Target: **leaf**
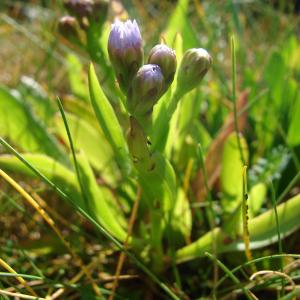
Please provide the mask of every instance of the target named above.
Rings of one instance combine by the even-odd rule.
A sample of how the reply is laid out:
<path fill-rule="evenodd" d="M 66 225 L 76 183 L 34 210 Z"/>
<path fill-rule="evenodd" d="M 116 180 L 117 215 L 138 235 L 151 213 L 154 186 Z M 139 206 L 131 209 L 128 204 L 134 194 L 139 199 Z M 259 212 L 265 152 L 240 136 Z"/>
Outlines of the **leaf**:
<path fill-rule="evenodd" d="M 242 200 L 243 196 L 243 178 L 242 178 L 244 163 L 242 160 L 236 133 L 232 133 L 226 140 L 224 147 L 222 158 L 220 178 L 221 188 L 223 195 L 221 199 L 221 204 L 225 212 L 230 213 L 234 211 L 240 204 Z M 241 149 L 245 160 L 245 164 L 247 164 L 249 154 L 248 153 L 248 149 L 246 141 L 243 137 L 239 137 Z"/>
<path fill-rule="evenodd" d="M 43 174 L 68 195 L 69 195 L 72 200 L 81 207 L 85 209 L 85 205 L 78 187 L 78 183 L 75 174 L 57 161 L 48 156 L 41 154 L 23 154 L 22 156 L 27 160 L 33 165 Z M 34 177 L 38 176 L 34 173 L 16 157 L 12 155 L 0 155 L 0 167 L 6 170 L 27 176 Z"/>
<path fill-rule="evenodd" d="M 248 202 L 249 208 L 249 217 L 251 218 L 257 215 L 257 214 L 260 210 L 263 204 L 266 197 L 267 192 L 267 188 L 265 184 L 263 183 L 258 183 L 252 187 L 249 193 L 249 198 Z"/>
<path fill-rule="evenodd" d="M 107 229 L 110 233 L 121 241 L 125 241 L 127 234 L 121 226 L 118 220 L 123 217 L 121 211 L 118 212 L 118 214 L 114 213 L 108 204 L 109 201 L 113 201 L 109 198 L 114 196 L 105 191 L 97 184 L 95 177 L 86 157 L 82 154 L 77 155 L 77 159 L 80 170 L 80 177 L 84 194 L 86 198 L 87 206 L 89 211 L 101 225 Z"/>
<path fill-rule="evenodd" d="M 77 96 L 80 100 L 84 100 L 86 102 L 88 101 L 89 97 L 86 79 L 86 75 L 83 70 L 83 67 L 81 62 L 77 56 L 71 53 L 69 53 L 67 57 L 68 69 L 68 76 L 71 88 L 72 93 Z"/>
<path fill-rule="evenodd" d="M 270 58 L 270 59 L 265 69 L 264 73 L 264 77 L 267 82 L 275 101 L 275 105 L 279 105 L 280 101 L 282 98 L 282 90 L 285 83 L 285 77 L 287 72 L 286 67 L 284 61 L 282 57 L 279 52 L 274 52 Z M 273 75 L 276 74 L 276 76 Z"/>
<path fill-rule="evenodd" d="M 234 123 L 233 114 L 231 113 L 227 118 L 224 123 L 217 136 L 214 138 L 212 143 L 209 147 L 206 155 L 205 164 L 206 171 L 208 179 L 208 184 L 210 188 L 211 188 L 219 177 L 221 169 L 221 159 L 223 151 L 224 144 L 227 138 L 234 130 Z M 198 201 L 203 201 L 205 197 L 207 192 L 205 187 L 203 174 L 201 168 L 200 168 L 197 173 L 196 177 L 193 181 L 192 185 L 194 193 Z M 239 112 L 244 109 L 247 105 L 248 101 L 248 93 L 249 92 L 245 91 L 240 94 L 237 104 L 237 111 Z M 244 132 L 243 131 L 246 125 L 247 117 L 247 110 L 238 117 L 238 125 L 240 132 Z"/>
<path fill-rule="evenodd" d="M 177 193 L 177 195 L 174 206 L 174 209 L 171 216 L 170 227 L 169 225 L 168 230 L 169 234 L 172 234 L 172 241 L 183 244 L 182 242 L 190 239 L 191 232 L 192 226 L 192 215 L 188 200 L 184 191 L 180 188 Z"/>
<path fill-rule="evenodd" d="M 55 102 L 51 100 L 49 96 L 42 86 L 32 78 L 27 76 L 21 76 L 21 83 L 18 87 L 18 91 L 21 94 L 20 99 L 24 99 L 24 102 L 32 108 L 33 113 L 40 119 L 44 125 L 50 126 L 52 125 L 53 117 L 57 109 Z"/>
<path fill-rule="evenodd" d="M 106 97 L 98 81 L 93 65 L 91 63 L 89 71 L 89 85 L 90 97 L 93 108 L 101 128 L 104 134 L 111 145 L 115 153 L 116 159 L 122 170 L 126 175 L 130 170 L 130 158 L 128 152 L 127 145 L 120 124 L 110 103 Z"/>
<path fill-rule="evenodd" d="M 100 172 L 102 178 L 110 184 L 116 185 L 117 180 L 120 174 L 116 171 L 117 167 L 114 161 L 113 152 L 105 137 L 102 132 L 86 121 L 72 114 L 67 113 L 66 115 L 71 134 L 74 144 L 76 150 L 82 150 L 87 155 L 88 159 L 91 164 L 96 170 Z M 68 139 L 64 123 L 60 115 L 55 119 L 58 133 L 63 140 L 68 144 Z"/>
<path fill-rule="evenodd" d="M 287 140 L 288 145 L 292 146 L 296 146 L 300 144 L 300 116 L 300 96 L 298 93 L 295 104 L 293 106 L 293 112 L 291 120 L 288 131 Z"/>
<path fill-rule="evenodd" d="M 43 126 L 40 122 L 33 114 L 27 105 L 19 99 L 11 94 L 8 90 L 3 87 L 0 87 L 0 109 L 1 113 L 0 124 L 0 134 L 7 137 L 24 150 L 29 152 L 42 153 L 52 157 L 61 162 L 66 162 L 68 161 L 62 149 L 54 138 Z"/>
<path fill-rule="evenodd" d="M 176 7 L 172 14 L 170 18 L 167 26 L 163 34 L 166 40 L 167 44 L 171 45 L 172 44 L 177 33 L 181 34 L 183 38 L 183 44 L 186 49 L 195 47 L 198 45 L 198 41 L 189 20 L 188 13 L 189 4 L 190 0 L 178 0 Z"/>
<path fill-rule="evenodd" d="M 87 122 L 92 126 L 96 127 L 96 126 L 100 127 L 94 113 L 92 107 L 90 103 L 88 104 L 82 101 L 78 101 L 76 98 L 70 97 L 65 97 L 63 103 L 66 110 L 67 111 L 75 115 L 81 119 L 83 119 Z"/>
<path fill-rule="evenodd" d="M 243 241 L 241 238 L 231 241 L 221 228 L 217 227 L 200 238 L 196 241 L 178 250 L 176 256 L 177 262 L 180 263 L 204 256 L 206 251 L 212 251 L 213 239 L 214 238 L 216 242 L 216 247 L 218 254 L 235 251 L 244 251 L 245 246 Z M 256 249 L 271 245 L 272 244 L 278 241 L 278 237 L 276 223 L 274 209 L 271 209 L 249 221 L 250 245 L 250 249 Z M 300 210 L 298 209 L 300 205 L 300 194 L 277 206 L 277 209 L 279 224 L 280 235 L 282 239 L 300 228 L 299 217 L 300 219 Z"/>

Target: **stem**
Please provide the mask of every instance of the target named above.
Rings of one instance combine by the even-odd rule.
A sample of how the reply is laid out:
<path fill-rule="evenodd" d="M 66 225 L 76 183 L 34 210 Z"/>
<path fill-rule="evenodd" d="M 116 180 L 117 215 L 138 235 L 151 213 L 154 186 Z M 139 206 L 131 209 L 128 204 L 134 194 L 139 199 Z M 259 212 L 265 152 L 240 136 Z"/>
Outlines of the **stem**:
<path fill-rule="evenodd" d="M 233 105 L 234 121 L 234 125 L 236 133 L 238 148 L 239 146 L 240 156 L 244 166 L 245 164 L 246 166 L 246 161 L 243 152 L 240 139 L 238 124 L 237 104 L 236 95 L 236 62 L 235 43 L 233 35 L 231 38 L 231 49 L 232 69 L 232 97 Z"/>
<path fill-rule="evenodd" d="M 163 266 L 162 261 L 163 254 L 162 243 L 162 217 L 160 209 L 154 208 L 152 208 L 150 214 L 151 212 L 151 240 L 152 250 L 153 252 L 151 256 L 153 263 L 153 268 L 156 272 L 160 272 L 161 271 Z"/>
<path fill-rule="evenodd" d="M 168 135 L 170 124 L 171 119 L 176 109 L 180 99 L 181 99 L 181 95 L 179 95 L 175 90 L 175 93 L 171 96 L 171 100 L 168 102 L 166 101 L 160 105 L 165 105 L 165 109 L 161 109 L 155 123 L 152 126 L 152 130 L 155 134 L 153 136 L 153 143 L 152 147 L 151 147 L 153 151 L 157 150 L 161 152 L 164 150 Z"/>

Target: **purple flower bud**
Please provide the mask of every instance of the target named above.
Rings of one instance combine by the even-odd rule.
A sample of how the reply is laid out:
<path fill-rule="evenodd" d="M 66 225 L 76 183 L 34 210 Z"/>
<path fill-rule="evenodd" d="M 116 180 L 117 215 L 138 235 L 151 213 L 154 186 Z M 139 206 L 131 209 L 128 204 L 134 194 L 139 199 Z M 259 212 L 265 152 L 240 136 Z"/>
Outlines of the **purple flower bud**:
<path fill-rule="evenodd" d="M 143 55 L 142 40 L 139 28 L 135 20 L 133 21 L 129 20 L 125 22 L 116 21 L 113 25 L 109 36 L 108 45 L 108 51 L 111 62 L 115 70 L 116 76 L 118 80 L 120 86 L 124 93 L 127 93 L 131 82 L 136 73 L 143 62 Z"/>
<path fill-rule="evenodd" d="M 152 48 L 149 55 L 148 62 L 148 63 L 153 64 L 158 64 L 161 69 L 165 79 L 166 85 L 166 89 L 170 86 L 173 81 L 176 70 L 177 63 L 175 51 L 167 46 L 163 44 L 159 44 Z"/>
<path fill-rule="evenodd" d="M 148 64 L 141 67 L 136 74 L 129 89 L 127 101 L 129 112 L 134 116 L 143 116 L 151 112 L 154 106 L 164 92 L 164 88 L 165 84 L 164 77 L 160 68 L 158 65 Z"/>
<path fill-rule="evenodd" d="M 59 21 L 58 25 L 58 29 L 61 35 L 68 39 L 78 40 L 79 38 L 79 25 L 76 19 L 76 18 L 69 16 L 63 16 Z"/>
<path fill-rule="evenodd" d="M 186 51 L 183 56 L 178 72 L 177 83 L 177 92 L 182 95 L 188 92 L 197 86 L 207 72 L 210 67 L 212 63 L 212 58 L 206 50 L 202 48 L 194 48 Z"/>

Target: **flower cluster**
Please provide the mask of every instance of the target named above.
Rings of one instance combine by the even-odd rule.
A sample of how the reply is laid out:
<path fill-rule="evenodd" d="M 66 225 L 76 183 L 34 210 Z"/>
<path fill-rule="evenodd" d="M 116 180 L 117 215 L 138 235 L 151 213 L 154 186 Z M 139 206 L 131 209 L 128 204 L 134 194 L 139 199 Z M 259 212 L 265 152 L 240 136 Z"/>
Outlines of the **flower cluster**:
<path fill-rule="evenodd" d="M 144 53 L 142 43 L 142 39 L 139 28 L 135 20 L 133 21 L 129 20 L 125 22 L 116 21 L 112 26 L 108 43 L 108 52 L 118 80 L 121 89 L 127 96 L 127 107 L 129 111 L 133 116 L 137 117 L 149 115 L 152 111 L 153 107 L 168 88 L 173 81 L 176 69 L 176 56 L 174 51 L 165 45 L 156 45 L 150 52 L 148 60 L 148 64 L 143 65 Z"/>
<path fill-rule="evenodd" d="M 131 115 L 137 118 L 145 117 L 150 115 L 154 106 L 171 85 L 175 76 L 177 64 L 176 55 L 174 50 L 163 44 L 159 44 L 152 48 L 148 57 L 147 64 L 143 65 L 144 55 L 141 33 L 136 21 L 127 20 L 126 22 L 116 21 L 112 26 L 108 42 L 108 52 L 112 64 L 120 87 L 127 97 L 127 108 Z M 199 49 L 189 49 L 184 55 L 178 71 L 177 82 L 179 93 L 181 96 L 195 87 L 201 80 L 211 65 L 211 58 L 207 51 L 201 48 Z"/>

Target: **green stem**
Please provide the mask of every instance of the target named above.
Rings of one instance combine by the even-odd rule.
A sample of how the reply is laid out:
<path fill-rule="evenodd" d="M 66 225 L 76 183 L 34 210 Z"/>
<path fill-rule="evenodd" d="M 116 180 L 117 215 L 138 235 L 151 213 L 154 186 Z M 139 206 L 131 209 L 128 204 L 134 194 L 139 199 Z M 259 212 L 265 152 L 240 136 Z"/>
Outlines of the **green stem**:
<path fill-rule="evenodd" d="M 156 272 L 160 272 L 161 271 L 163 267 L 162 260 L 163 256 L 162 241 L 162 217 L 160 209 L 154 208 L 152 208 L 151 213 L 151 238 L 152 254 L 151 256 L 153 264 L 153 268 Z"/>
<path fill-rule="evenodd" d="M 153 142 L 152 149 L 153 151 L 157 150 L 161 152 L 164 150 L 167 140 L 170 124 L 171 119 L 175 111 L 180 100 L 182 95 L 178 94 L 175 90 L 175 93 L 171 96 L 171 100 L 168 102 L 166 101 L 160 105 L 165 105 L 165 108 L 160 110 L 160 111 L 155 123 L 153 125 Z"/>
<path fill-rule="evenodd" d="M 234 121 L 234 125 L 236 133 L 237 141 L 241 159 L 243 163 L 243 165 L 246 165 L 246 161 L 243 152 L 240 139 L 238 124 L 238 119 L 236 93 L 236 62 L 235 43 L 233 35 L 231 38 L 231 49 L 232 69 L 232 97 L 233 105 Z"/>

